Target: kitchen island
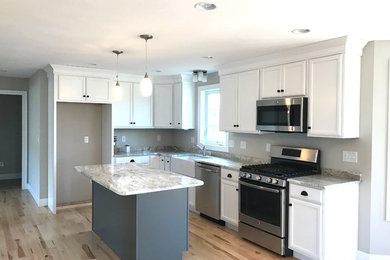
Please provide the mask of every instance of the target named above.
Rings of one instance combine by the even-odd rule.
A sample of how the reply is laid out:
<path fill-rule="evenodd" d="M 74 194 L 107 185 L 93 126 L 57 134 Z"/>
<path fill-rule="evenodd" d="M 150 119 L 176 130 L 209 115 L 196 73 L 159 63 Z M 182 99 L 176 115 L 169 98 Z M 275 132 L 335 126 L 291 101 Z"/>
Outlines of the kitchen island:
<path fill-rule="evenodd" d="M 123 260 L 182 259 L 182 252 L 188 250 L 188 188 L 203 185 L 203 182 L 186 176 L 156 169 L 151 169 L 146 166 L 131 163 L 129 164 L 113 164 L 82 166 L 75 166 L 76 171 L 86 176 L 92 180 L 92 230 Z"/>

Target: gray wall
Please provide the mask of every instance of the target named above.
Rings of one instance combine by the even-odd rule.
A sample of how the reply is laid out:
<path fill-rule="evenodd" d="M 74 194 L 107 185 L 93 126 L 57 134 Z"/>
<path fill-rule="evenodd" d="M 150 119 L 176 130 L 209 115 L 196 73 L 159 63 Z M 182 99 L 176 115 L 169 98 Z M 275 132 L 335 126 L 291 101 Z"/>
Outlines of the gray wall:
<path fill-rule="evenodd" d="M 102 105 L 96 104 L 57 103 L 57 204 L 71 203 L 91 200 L 91 185 L 88 178 L 75 172 L 74 166 L 81 165 L 102 164 Z M 84 144 L 84 136 L 89 136 L 89 143 Z"/>
<path fill-rule="evenodd" d="M 0 77 L 0 90 L 6 90 L 23 91 L 27 91 L 28 89 L 28 79 L 24 78 L 3 77 L 2 77 Z"/>
<path fill-rule="evenodd" d="M 158 146 L 173 145 L 174 141 L 173 136 L 174 130 L 162 129 L 115 129 L 114 135 L 118 137 L 117 147 L 121 148 L 122 150 L 125 145 L 129 145 L 133 147 L 146 147 L 150 146 L 152 148 Z M 126 142 L 122 142 L 122 136 L 126 136 Z M 162 140 L 158 141 L 157 142 L 157 138 L 158 134 Z"/>
<path fill-rule="evenodd" d="M 42 70 L 38 70 L 28 81 L 28 119 L 29 123 L 28 128 L 28 182 L 31 187 L 32 191 L 38 199 L 43 199 L 47 198 L 47 168 L 48 140 L 47 133 L 48 125 L 47 121 L 48 117 L 47 114 L 48 108 L 48 85 L 46 73 Z"/>
<path fill-rule="evenodd" d="M 13 178 L 20 178 L 21 171 L 22 143 L 22 97 L 18 95 L 0 95 L 0 161 L 4 163 L 4 167 L 0 167 L 0 181 L 2 179 L 1 175 L 8 174 L 19 174 Z"/>

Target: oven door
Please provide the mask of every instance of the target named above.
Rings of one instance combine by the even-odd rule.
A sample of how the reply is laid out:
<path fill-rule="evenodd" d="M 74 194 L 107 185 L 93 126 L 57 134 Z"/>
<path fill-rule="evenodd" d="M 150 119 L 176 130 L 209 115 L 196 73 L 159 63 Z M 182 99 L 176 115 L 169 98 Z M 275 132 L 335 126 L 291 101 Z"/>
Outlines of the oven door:
<path fill-rule="evenodd" d="M 285 192 L 286 192 L 284 188 L 266 186 L 256 183 L 256 184 L 248 182 L 249 181 L 240 180 L 240 207 L 239 220 L 242 222 L 270 233 L 282 238 L 285 237 L 286 228 L 285 227 L 286 201 Z"/>
<path fill-rule="evenodd" d="M 286 98 L 282 99 L 266 100 L 261 100 L 257 101 L 257 124 L 256 128 L 261 131 L 284 132 L 307 132 L 307 98 Z"/>

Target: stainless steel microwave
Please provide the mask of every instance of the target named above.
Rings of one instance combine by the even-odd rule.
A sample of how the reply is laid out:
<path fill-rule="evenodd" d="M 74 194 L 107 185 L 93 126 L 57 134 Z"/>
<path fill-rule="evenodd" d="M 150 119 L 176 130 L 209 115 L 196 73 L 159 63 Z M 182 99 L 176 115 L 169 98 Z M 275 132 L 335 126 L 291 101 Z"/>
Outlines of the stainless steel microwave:
<path fill-rule="evenodd" d="M 256 129 L 261 131 L 276 132 L 301 133 L 307 133 L 307 105 L 308 101 L 306 97 L 300 97 L 296 98 L 290 97 L 288 98 L 277 99 L 267 100 L 257 100 L 257 124 Z"/>

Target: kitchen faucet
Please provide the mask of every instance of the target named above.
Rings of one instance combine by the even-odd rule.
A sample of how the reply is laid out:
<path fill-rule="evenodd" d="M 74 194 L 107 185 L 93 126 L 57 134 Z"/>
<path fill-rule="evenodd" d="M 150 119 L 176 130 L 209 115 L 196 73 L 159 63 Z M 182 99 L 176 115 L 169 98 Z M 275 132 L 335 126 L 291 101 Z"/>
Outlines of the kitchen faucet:
<path fill-rule="evenodd" d="M 206 154 L 206 147 L 204 145 L 202 151 L 203 151 L 203 155 L 205 158 Z"/>

